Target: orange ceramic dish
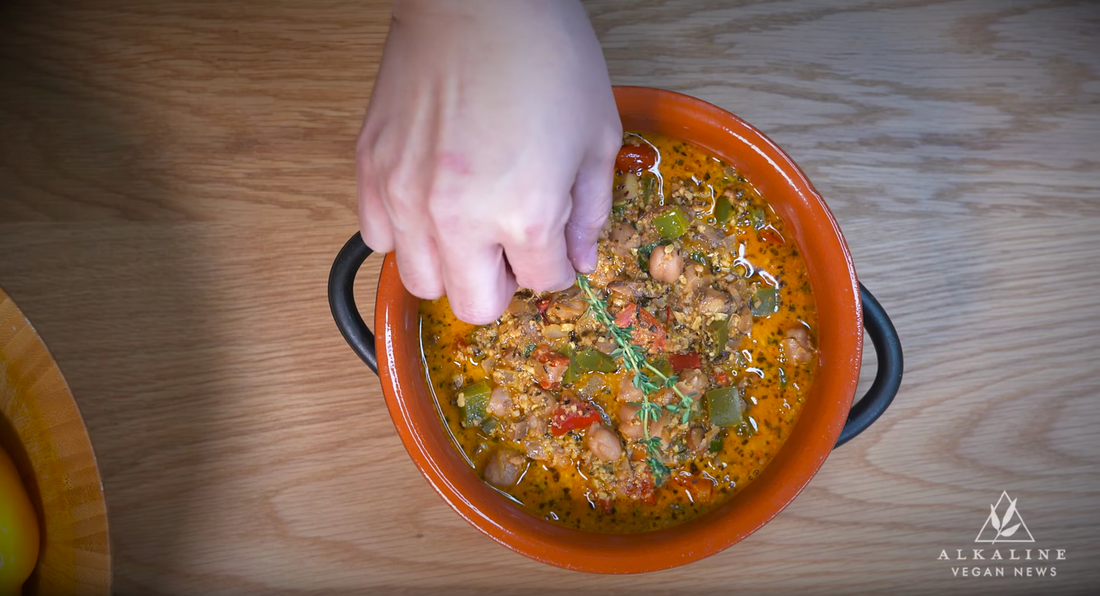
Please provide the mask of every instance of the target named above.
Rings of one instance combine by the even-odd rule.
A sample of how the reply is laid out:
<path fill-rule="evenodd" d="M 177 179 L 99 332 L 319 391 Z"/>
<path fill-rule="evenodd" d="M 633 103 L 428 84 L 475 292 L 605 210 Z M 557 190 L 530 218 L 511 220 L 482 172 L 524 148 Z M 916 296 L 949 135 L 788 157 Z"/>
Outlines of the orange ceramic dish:
<path fill-rule="evenodd" d="M 329 288 L 331 305 L 340 330 L 358 354 L 379 373 L 387 405 L 402 440 L 417 467 L 449 505 L 476 528 L 503 545 L 531 558 L 568 569 L 604 573 L 637 573 L 682 565 L 721 551 L 749 535 L 781 511 L 811 479 L 835 445 L 854 436 L 881 414 L 899 388 L 901 372 L 900 344 L 888 319 L 868 293 L 862 291 L 863 305 L 869 310 L 868 329 L 879 351 L 879 375 L 870 392 L 850 414 L 859 375 L 864 325 L 861 292 L 850 255 L 834 217 L 799 168 L 771 140 L 733 115 L 705 102 L 676 93 L 646 88 L 621 87 L 614 90 L 624 129 L 650 132 L 689 141 L 740 170 L 782 218 L 804 256 L 818 309 L 818 368 L 799 422 L 783 447 L 756 480 L 735 497 L 705 515 L 687 523 L 641 534 L 596 533 L 566 528 L 531 516 L 484 483 L 458 452 L 438 415 L 422 366 L 418 327 L 418 299 L 403 289 L 392 254 L 383 263 L 375 311 L 376 340 L 365 327 L 354 306 L 351 290 L 355 271 L 370 252 L 356 234 L 334 262 Z"/>
<path fill-rule="evenodd" d="M 421 346 L 440 412 L 457 444 L 480 475 L 537 517 L 578 529 L 619 533 L 649 531 L 682 523 L 714 509 L 750 484 L 782 446 L 798 418 L 817 363 L 814 341 L 817 319 L 804 261 L 794 245 L 784 241 L 785 227 L 751 185 L 727 164 L 677 138 L 627 131 L 617 161 L 612 212 L 599 246 L 597 268 L 575 286 L 560 292 L 517 291 L 505 314 L 492 324 L 476 326 L 457 321 L 446 298 L 421 302 Z M 620 351 L 626 337 L 636 350 L 628 361 Z M 638 378 L 630 367 L 654 366 Z"/>

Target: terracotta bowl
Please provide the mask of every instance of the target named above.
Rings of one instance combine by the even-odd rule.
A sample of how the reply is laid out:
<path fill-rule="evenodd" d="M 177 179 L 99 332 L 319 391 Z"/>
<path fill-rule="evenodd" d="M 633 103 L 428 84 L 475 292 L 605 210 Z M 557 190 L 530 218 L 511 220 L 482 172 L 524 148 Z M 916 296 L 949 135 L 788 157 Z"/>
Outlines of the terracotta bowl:
<path fill-rule="evenodd" d="M 387 405 L 403 443 L 420 471 L 450 506 L 477 529 L 507 547 L 536 560 L 574 570 L 605 573 L 631 573 L 658 570 L 689 563 L 725 549 L 752 533 L 780 512 L 807 485 L 834 447 L 858 434 L 880 415 L 896 394 L 902 371 L 900 343 L 885 313 L 858 282 L 852 260 L 837 223 L 820 196 L 794 162 L 759 131 L 724 110 L 685 95 L 650 88 L 620 87 L 614 91 L 625 130 L 654 132 L 692 142 L 737 167 L 781 215 L 805 257 L 818 308 L 819 367 L 798 424 L 776 457 L 748 487 L 717 509 L 696 520 L 666 529 L 637 534 L 596 533 L 567 529 L 531 515 L 505 499 L 479 479 L 460 454 L 440 420 L 422 368 L 418 341 L 417 300 L 402 287 L 393 254 L 383 261 L 375 312 L 376 339 L 368 330 L 355 307 L 351 290 L 355 273 L 370 251 L 357 234 L 347 243 L 334 263 L 329 285 L 330 301 L 337 324 L 352 347 L 380 376 Z M 869 393 L 852 409 L 860 369 L 865 321 L 879 354 L 879 374 Z"/>
<path fill-rule="evenodd" d="M 23 595 L 110 595 L 111 584 L 109 541 L 103 488 L 90 440 L 77 406 L 64 379 L 46 347 L 28 321 L 5 293 L 0 290 L 0 444 L 14 461 L 38 515 L 41 538 L 38 562 L 23 591 Z"/>

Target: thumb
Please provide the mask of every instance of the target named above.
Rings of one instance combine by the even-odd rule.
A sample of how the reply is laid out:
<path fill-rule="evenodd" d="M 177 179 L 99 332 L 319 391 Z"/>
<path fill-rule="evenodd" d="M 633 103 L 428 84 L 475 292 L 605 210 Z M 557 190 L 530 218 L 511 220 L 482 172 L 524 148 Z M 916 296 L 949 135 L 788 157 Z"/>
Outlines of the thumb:
<path fill-rule="evenodd" d="M 579 170 L 572 191 L 572 209 L 565 229 L 568 258 L 578 272 L 587 273 L 594 271 L 597 264 L 597 252 L 596 245 L 600 231 L 609 216 L 611 208 L 615 153 L 611 152 L 610 156 L 600 156 L 594 159 L 587 159 Z"/>

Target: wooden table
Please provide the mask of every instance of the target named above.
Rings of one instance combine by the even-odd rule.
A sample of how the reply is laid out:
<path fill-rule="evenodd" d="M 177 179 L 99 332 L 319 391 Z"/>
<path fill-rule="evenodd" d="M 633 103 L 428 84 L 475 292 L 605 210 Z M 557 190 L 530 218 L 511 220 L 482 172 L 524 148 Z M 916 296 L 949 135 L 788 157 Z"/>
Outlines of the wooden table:
<path fill-rule="evenodd" d="M 413 467 L 385 413 L 378 381 L 347 348 L 331 321 L 324 292 L 328 267 L 339 245 L 356 229 L 353 146 L 387 31 L 388 4 L 359 1 L 10 1 L 0 6 L 0 281 L 50 345 L 76 396 L 96 447 L 109 505 L 116 592 L 128 594 L 278 594 L 691 593 L 1085 593 L 1100 586 L 1100 374 L 1100 8 L 1094 2 L 969 1 L 740 3 L 594 1 L 588 5 L 615 83 L 667 87 L 712 101 L 758 126 L 797 159 L 829 202 L 849 242 L 861 277 L 891 314 L 904 342 L 907 372 L 895 405 L 869 431 L 835 453 L 798 500 L 750 539 L 700 563 L 642 577 L 592 576 L 551 568 L 512 553 L 479 534 L 443 504 Z M 1040 549 L 1065 549 L 1065 561 L 1009 562 L 1005 578 L 954 577 L 956 548 L 968 552 L 1001 491 L 1010 493 Z M 1015 566 L 1054 568 L 1055 577 L 1012 578 Z M 361 275 L 362 298 L 370 309 L 375 273 Z"/>

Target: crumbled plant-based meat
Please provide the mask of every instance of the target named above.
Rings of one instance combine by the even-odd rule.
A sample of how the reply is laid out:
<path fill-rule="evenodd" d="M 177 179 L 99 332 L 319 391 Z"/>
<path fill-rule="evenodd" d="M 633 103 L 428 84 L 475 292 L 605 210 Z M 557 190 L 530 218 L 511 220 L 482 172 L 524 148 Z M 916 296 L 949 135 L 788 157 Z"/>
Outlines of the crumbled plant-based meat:
<path fill-rule="evenodd" d="M 520 289 L 497 323 L 470 327 L 453 318 L 445 299 L 421 302 L 421 325 L 428 375 L 444 420 L 460 448 L 486 481 L 509 495 L 535 515 L 573 528 L 630 533 L 674 525 L 705 513 L 743 489 L 782 445 L 796 422 L 816 366 L 816 316 L 806 270 L 793 239 L 769 205 L 738 172 L 687 143 L 655 135 L 628 133 L 624 141 L 632 153 L 632 171 L 616 173 L 611 217 L 601 231 L 596 270 L 585 278 L 620 334 L 642 351 L 647 369 L 628 371 L 623 351 L 577 285 L 561 292 L 538 293 Z M 647 394 L 638 383 L 654 385 Z"/>

